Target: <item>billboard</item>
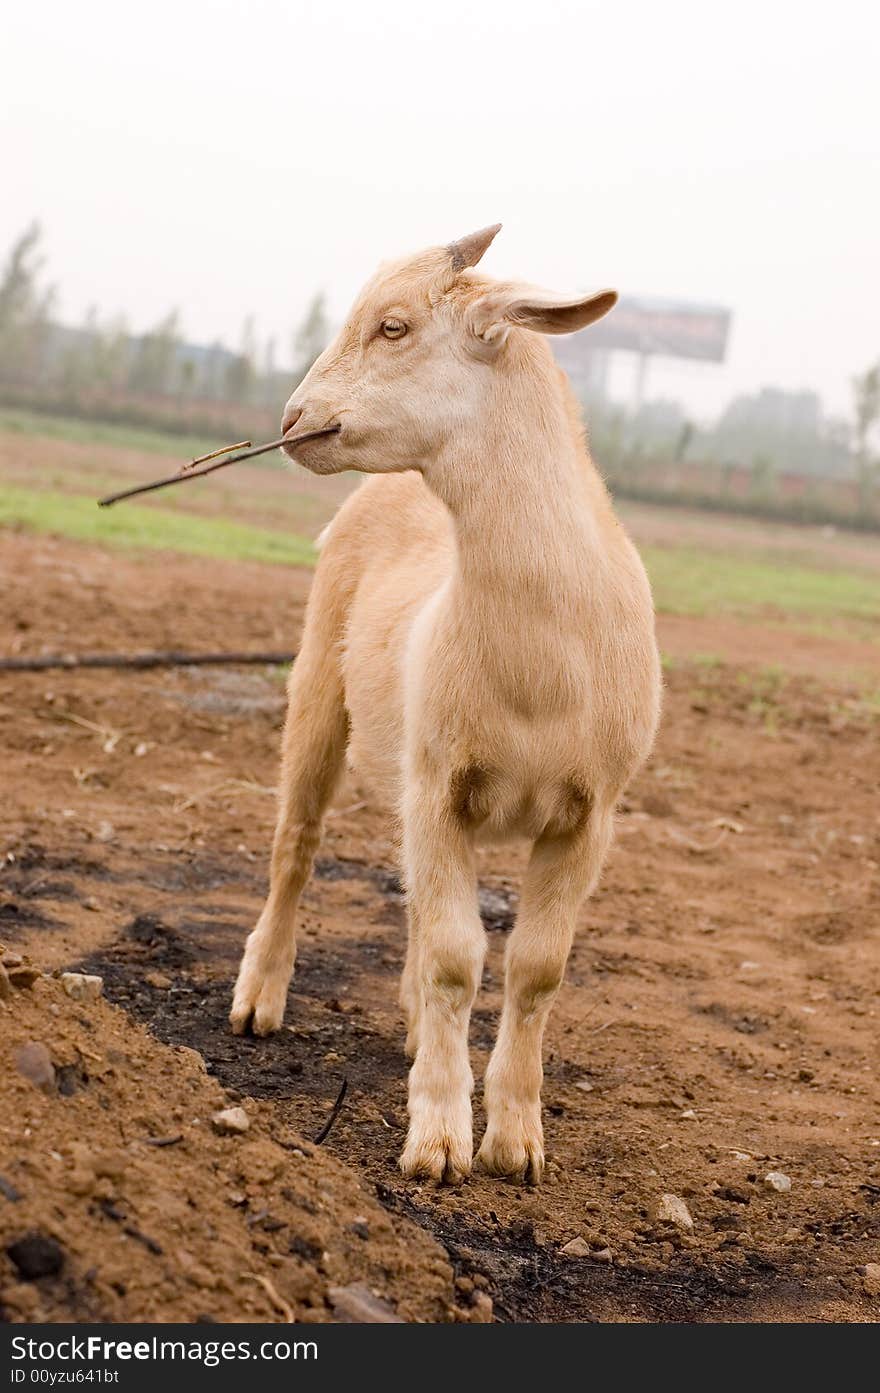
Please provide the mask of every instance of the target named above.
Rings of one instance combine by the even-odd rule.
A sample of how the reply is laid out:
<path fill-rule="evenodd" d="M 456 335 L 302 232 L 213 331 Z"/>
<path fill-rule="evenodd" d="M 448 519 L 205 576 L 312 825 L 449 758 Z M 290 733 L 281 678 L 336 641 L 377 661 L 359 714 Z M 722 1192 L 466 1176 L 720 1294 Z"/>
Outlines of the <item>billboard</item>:
<path fill-rule="evenodd" d="M 623 295 L 614 310 L 589 330 L 588 347 L 592 350 L 624 350 L 643 354 L 660 355 L 719 363 L 724 361 L 731 318 L 730 311 L 721 307 L 656 298 Z M 564 350 L 558 355 L 564 364 L 567 355 Z"/>

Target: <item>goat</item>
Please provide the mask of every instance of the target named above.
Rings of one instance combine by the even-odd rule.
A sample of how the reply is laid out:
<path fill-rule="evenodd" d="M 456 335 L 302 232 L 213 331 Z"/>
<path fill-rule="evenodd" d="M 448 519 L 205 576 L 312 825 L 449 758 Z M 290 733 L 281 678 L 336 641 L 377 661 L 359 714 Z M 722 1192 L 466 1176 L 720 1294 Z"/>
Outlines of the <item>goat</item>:
<path fill-rule="evenodd" d="M 403 1174 L 456 1182 L 471 1171 L 473 1146 L 468 1025 L 487 947 L 476 892 L 475 843 L 521 837 L 532 845 L 518 915 L 507 946 L 503 1013 L 485 1081 L 486 1129 L 476 1160 L 487 1172 L 539 1181 L 545 1165 L 541 1116 L 542 1040 L 549 1011 L 561 984 L 580 905 L 597 881 L 612 836 L 615 805 L 628 780 L 650 751 L 658 721 L 661 685 L 650 587 L 638 554 L 615 517 L 606 489 L 590 459 L 578 405 L 543 336 L 587 327 L 615 305 L 614 291 L 566 300 L 520 285 L 494 282 L 473 271 L 499 229 L 495 227 L 381 268 L 361 293 L 341 331 L 288 399 L 282 431 L 339 425 L 339 433 L 284 449 L 316 476 L 354 469 L 371 476 L 347 498 L 327 530 L 309 599 L 301 647 L 291 675 L 268 900 L 246 944 L 230 1016 L 233 1031 L 265 1035 L 280 1026 L 295 955 L 295 912 L 319 842 L 322 817 L 346 758 L 379 802 L 398 816 L 408 912 L 408 950 L 400 988 L 410 1058 L 408 1135 L 400 1163 Z"/>

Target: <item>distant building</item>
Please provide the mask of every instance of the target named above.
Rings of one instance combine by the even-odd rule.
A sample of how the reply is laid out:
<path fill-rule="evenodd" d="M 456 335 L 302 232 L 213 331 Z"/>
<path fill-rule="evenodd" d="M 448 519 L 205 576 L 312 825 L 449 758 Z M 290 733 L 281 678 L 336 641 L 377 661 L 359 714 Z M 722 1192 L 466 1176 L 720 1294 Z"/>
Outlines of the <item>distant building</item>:
<path fill-rule="evenodd" d="M 586 333 L 554 338 L 553 345 L 558 361 L 568 374 L 578 394 L 587 399 L 605 396 L 611 352 L 620 351 L 638 354 L 639 362 L 634 408 L 639 410 L 644 399 L 647 370 L 650 357 L 656 355 L 719 363 L 725 360 L 732 313 L 724 307 L 641 296 L 622 296 L 613 310 Z"/>

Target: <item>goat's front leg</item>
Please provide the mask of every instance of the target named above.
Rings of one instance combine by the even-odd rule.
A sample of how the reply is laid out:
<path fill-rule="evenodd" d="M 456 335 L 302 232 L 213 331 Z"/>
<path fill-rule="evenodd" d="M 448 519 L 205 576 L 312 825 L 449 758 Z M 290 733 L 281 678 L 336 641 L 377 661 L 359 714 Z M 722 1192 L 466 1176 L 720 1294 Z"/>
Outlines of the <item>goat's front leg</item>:
<path fill-rule="evenodd" d="M 249 935 L 238 974 L 230 1017 L 233 1033 L 242 1034 L 250 1027 L 256 1035 L 265 1036 L 281 1026 L 295 955 L 295 918 L 300 895 L 308 878 L 321 835 L 323 815 L 342 767 L 347 733 L 347 719 L 333 650 L 320 650 L 314 641 L 305 645 L 291 675 L 288 711 L 283 741 L 278 814 L 272 851 L 269 895 L 255 928 Z"/>
<path fill-rule="evenodd" d="M 399 992 L 399 1002 L 404 1014 L 407 1026 L 405 1053 L 409 1059 L 414 1059 L 417 1051 L 420 1013 L 421 1009 L 421 989 L 420 985 L 421 965 L 419 928 L 415 904 L 411 896 L 407 908 L 408 934 L 408 944 L 406 958 L 401 978 Z"/>
<path fill-rule="evenodd" d="M 478 1153 L 477 1163 L 489 1172 L 502 1175 L 524 1175 L 533 1182 L 540 1181 L 544 1168 L 543 1128 L 541 1119 L 542 1041 L 549 1012 L 561 984 L 574 933 L 578 908 L 597 880 L 611 838 L 612 820 L 610 811 L 600 816 L 594 810 L 586 827 L 579 834 L 537 841 L 524 880 L 520 911 L 506 950 L 505 997 L 498 1037 L 485 1077 L 486 1132 Z"/>
<path fill-rule="evenodd" d="M 471 1007 L 481 976 L 486 944 L 478 907 L 472 844 L 444 797 L 416 788 L 409 789 L 404 806 L 404 863 L 412 917 L 406 988 L 411 1042 L 416 1054 L 409 1076 L 409 1132 L 400 1163 L 404 1176 L 424 1175 L 438 1181 L 456 1181 L 470 1173 L 473 1147 L 471 1098 L 473 1083 L 468 1046 L 468 1030 Z"/>

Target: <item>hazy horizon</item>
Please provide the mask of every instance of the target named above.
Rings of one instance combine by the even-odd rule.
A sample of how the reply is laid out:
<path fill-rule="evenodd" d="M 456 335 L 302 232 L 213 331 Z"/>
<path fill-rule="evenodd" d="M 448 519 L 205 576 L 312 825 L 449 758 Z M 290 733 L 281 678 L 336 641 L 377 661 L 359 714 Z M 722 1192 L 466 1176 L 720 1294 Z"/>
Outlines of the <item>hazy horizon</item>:
<path fill-rule="evenodd" d="M 850 377 L 880 357 L 877 249 L 880 244 L 880 105 L 876 72 L 880 19 L 868 6 L 846 0 L 835 8 L 833 29 L 801 5 L 745 3 L 728 12 L 681 0 L 661 8 L 625 0 L 613 9 L 563 0 L 543 8 L 488 0 L 478 9 L 450 0 L 437 13 L 386 0 L 368 10 L 340 3 L 154 4 L 148 18 L 101 0 L 86 0 L 74 10 L 58 5 L 7 14 L 2 105 L 7 136 L 0 235 L 2 254 L 33 217 L 44 225 L 48 278 L 59 286 L 58 318 L 75 325 L 94 304 L 104 316 L 123 311 L 139 333 L 177 306 L 187 338 L 238 345 L 245 316 L 254 313 L 259 338 L 276 337 L 279 363 L 288 361 L 291 333 L 313 294 L 323 288 L 335 322 L 378 261 L 501 220 L 505 226 L 486 260 L 486 271 L 570 290 L 596 286 L 728 305 L 734 313 L 728 360 L 723 367 L 654 360 L 648 395 L 681 397 L 697 414 L 712 415 L 730 396 L 765 385 L 818 390 L 828 411 L 850 413 Z M 619 361 L 612 386 L 627 392 L 627 364 Z"/>

